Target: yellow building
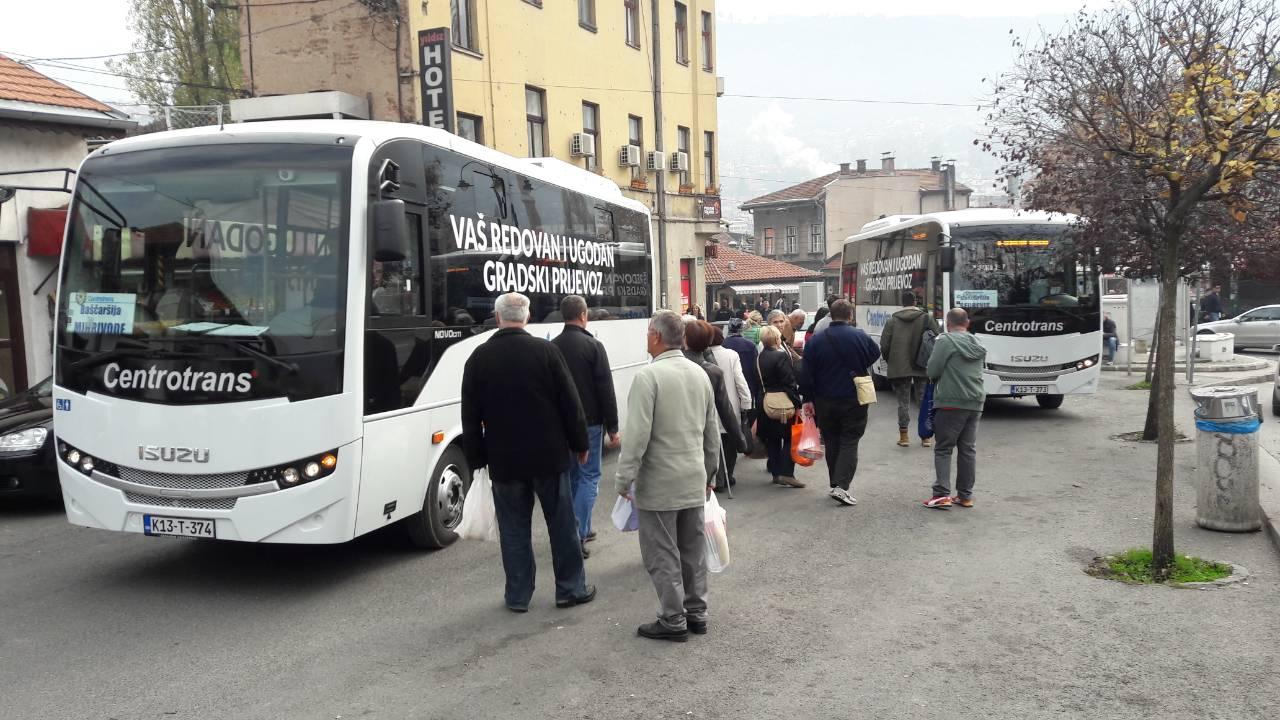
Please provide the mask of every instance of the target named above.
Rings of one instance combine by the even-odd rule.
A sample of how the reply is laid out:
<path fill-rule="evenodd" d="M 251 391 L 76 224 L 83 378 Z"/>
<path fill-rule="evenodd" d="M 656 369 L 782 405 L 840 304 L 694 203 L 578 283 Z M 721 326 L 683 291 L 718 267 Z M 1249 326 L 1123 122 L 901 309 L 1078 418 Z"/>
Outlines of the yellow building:
<path fill-rule="evenodd" d="M 666 305 L 706 304 L 703 248 L 708 237 L 719 230 L 714 0 L 436 0 L 426 3 L 409 3 L 410 34 L 415 43 L 435 28 L 448 28 L 452 50 L 446 64 L 439 54 L 415 53 L 415 73 L 422 77 L 424 57 L 432 77 L 417 86 L 417 121 L 423 122 L 424 106 L 452 110 L 455 132 L 514 156 L 557 157 L 595 171 L 618 183 L 625 193 L 651 207 L 655 217 L 654 237 L 666 236 Z M 657 5 L 661 86 L 662 138 L 659 144 L 656 129 L 653 9 Z M 429 92 L 447 80 L 436 68 L 451 74 L 451 96 Z M 658 228 L 660 182 L 665 189 L 665 228 Z M 650 156 L 661 145 L 662 156 Z"/>

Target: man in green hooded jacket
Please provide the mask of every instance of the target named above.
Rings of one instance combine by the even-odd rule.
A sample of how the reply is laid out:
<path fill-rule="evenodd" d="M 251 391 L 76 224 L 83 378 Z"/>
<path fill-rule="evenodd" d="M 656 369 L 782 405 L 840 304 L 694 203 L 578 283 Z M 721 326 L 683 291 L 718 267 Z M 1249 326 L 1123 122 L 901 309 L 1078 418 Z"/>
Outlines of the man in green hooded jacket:
<path fill-rule="evenodd" d="M 927 367 L 927 376 L 934 382 L 935 478 L 931 498 L 923 503 L 928 508 L 947 509 L 954 505 L 966 508 L 973 507 L 972 494 L 976 476 L 976 440 L 979 422 L 985 401 L 982 373 L 986 350 L 969 331 L 969 316 L 963 308 L 953 308 L 946 315 L 947 332 L 937 339 Z M 951 496 L 951 456 L 954 448 L 957 455 L 957 469 L 956 496 Z"/>

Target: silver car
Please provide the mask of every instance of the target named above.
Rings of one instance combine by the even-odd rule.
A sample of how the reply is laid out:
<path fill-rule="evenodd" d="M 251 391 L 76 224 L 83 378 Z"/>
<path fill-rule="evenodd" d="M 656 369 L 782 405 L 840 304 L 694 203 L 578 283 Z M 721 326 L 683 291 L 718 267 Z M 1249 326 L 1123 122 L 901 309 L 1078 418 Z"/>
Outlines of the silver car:
<path fill-rule="evenodd" d="M 1197 329 L 1198 334 L 1219 333 L 1228 333 L 1235 336 L 1235 349 L 1256 348 L 1271 349 L 1280 343 L 1280 305 L 1268 305 L 1249 310 L 1234 318 L 1198 324 Z"/>

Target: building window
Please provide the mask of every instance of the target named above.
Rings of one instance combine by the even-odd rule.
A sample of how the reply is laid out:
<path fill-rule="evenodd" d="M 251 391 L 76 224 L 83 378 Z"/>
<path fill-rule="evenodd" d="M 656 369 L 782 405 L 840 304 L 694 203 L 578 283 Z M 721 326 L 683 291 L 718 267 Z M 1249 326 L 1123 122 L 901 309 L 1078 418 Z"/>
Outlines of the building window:
<path fill-rule="evenodd" d="M 713 70 L 713 56 L 712 32 L 713 26 L 712 13 L 708 12 L 701 12 L 701 19 L 702 49 L 702 65 L 704 70 L 709 71 Z"/>
<path fill-rule="evenodd" d="M 586 169 L 595 170 L 598 166 L 597 159 L 602 149 L 600 138 L 599 105 L 583 101 L 582 107 L 583 121 L 583 133 L 592 136 L 594 140 L 595 155 L 586 158 Z"/>
<path fill-rule="evenodd" d="M 578 0 L 578 16 L 579 24 L 583 27 L 595 31 L 596 29 L 595 0 Z"/>
<path fill-rule="evenodd" d="M 810 254 L 820 254 L 824 252 L 825 248 L 821 224 L 812 224 L 810 227 L 810 246 L 809 250 Z"/>
<path fill-rule="evenodd" d="M 691 157 L 691 133 L 689 128 L 678 125 L 677 132 L 677 146 L 678 152 L 684 153 L 686 157 Z M 681 189 L 686 188 L 690 186 L 690 173 L 686 170 L 680 171 L 680 181 Z"/>
<path fill-rule="evenodd" d="M 640 150 L 640 153 L 643 159 L 643 123 L 642 118 L 632 115 L 628 115 L 628 144 L 637 146 Z M 632 172 L 633 180 L 637 179 L 644 180 L 644 172 L 643 167 L 633 167 Z"/>
<path fill-rule="evenodd" d="M 784 251 L 785 255 L 794 255 L 798 253 L 798 241 L 797 226 L 785 226 Z"/>
<path fill-rule="evenodd" d="M 452 43 L 460 47 L 473 51 L 479 51 L 475 27 L 475 0 L 451 0 L 452 32 Z"/>
<path fill-rule="evenodd" d="M 710 193 L 715 193 L 715 162 L 714 147 L 715 141 L 714 132 L 704 132 L 703 174 L 705 186 L 705 192 Z"/>
<path fill-rule="evenodd" d="M 675 30 L 676 62 L 688 65 L 688 12 L 687 7 L 684 3 L 676 1 L 675 4 Z"/>
<path fill-rule="evenodd" d="M 638 4 L 639 0 L 624 0 L 626 44 L 639 49 L 640 45 L 639 5 Z"/>
<path fill-rule="evenodd" d="M 771 256 L 775 254 L 775 232 L 773 228 L 765 228 L 762 241 L 762 256 Z"/>
<path fill-rule="evenodd" d="M 459 112 L 457 115 L 457 133 L 459 136 L 480 144 L 484 144 L 483 133 L 483 122 L 482 117 Z"/>
<path fill-rule="evenodd" d="M 546 157 L 546 116 L 545 91 L 527 85 L 525 89 L 527 130 L 529 157 Z"/>

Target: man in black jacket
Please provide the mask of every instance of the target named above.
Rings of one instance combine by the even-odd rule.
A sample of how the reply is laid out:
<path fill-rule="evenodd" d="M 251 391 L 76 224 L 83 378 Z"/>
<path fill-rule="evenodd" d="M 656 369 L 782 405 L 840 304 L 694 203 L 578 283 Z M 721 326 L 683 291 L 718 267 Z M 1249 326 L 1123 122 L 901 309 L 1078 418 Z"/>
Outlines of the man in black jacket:
<path fill-rule="evenodd" d="M 588 458 L 587 428 L 576 388 L 560 351 L 548 341 L 532 337 L 524 329 L 529 317 L 529 298 L 514 292 L 500 296 L 495 303 L 495 316 L 500 329 L 468 358 L 463 372 L 461 409 L 464 449 L 472 470 L 488 466 L 492 483 L 506 583 L 505 603 L 513 612 L 526 612 L 534 589 L 535 565 L 531 539 L 531 521 L 535 495 L 541 505 L 552 549 L 557 607 L 565 608 L 592 601 L 597 589 L 587 584 L 572 502 L 568 471 L 573 451 L 580 465 Z"/>
<path fill-rule="evenodd" d="M 570 478 L 574 510 L 580 538 L 584 544 L 595 539 L 596 534 L 591 527 L 591 515 L 598 493 L 598 486 L 601 474 L 602 435 L 609 434 L 609 448 L 618 446 L 618 415 L 611 366 L 604 345 L 587 331 L 588 307 L 584 297 L 577 295 L 568 295 L 560 302 L 560 310 L 565 323 L 561 334 L 551 341 L 561 352 L 576 386 L 586 419 L 589 452 L 586 464 L 570 463 Z M 589 557 L 589 552 L 583 547 L 583 557 Z"/>

